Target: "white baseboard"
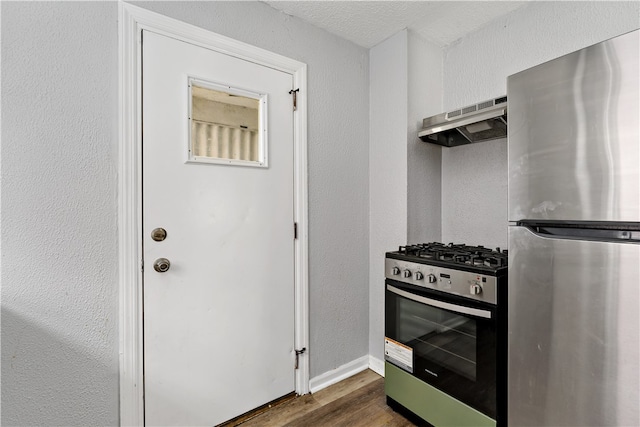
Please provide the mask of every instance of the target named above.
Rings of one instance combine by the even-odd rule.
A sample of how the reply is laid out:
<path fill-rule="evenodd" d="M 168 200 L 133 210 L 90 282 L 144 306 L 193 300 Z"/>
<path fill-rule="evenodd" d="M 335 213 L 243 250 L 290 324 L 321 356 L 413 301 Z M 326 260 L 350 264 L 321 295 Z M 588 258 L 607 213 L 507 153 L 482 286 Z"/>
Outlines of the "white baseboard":
<path fill-rule="evenodd" d="M 332 370 L 310 379 L 309 384 L 309 389 L 310 393 L 314 393 L 339 382 L 367 369 L 370 369 L 379 375 L 384 377 L 384 361 L 370 355 L 367 355 Z"/>
<path fill-rule="evenodd" d="M 366 355 L 330 371 L 324 373 L 309 380 L 309 392 L 314 393 L 365 370 L 369 368 L 369 360 L 370 356 Z"/>
<path fill-rule="evenodd" d="M 369 358 L 369 369 L 370 369 L 375 372 L 379 375 L 383 377 L 385 376 L 384 361 L 370 355 Z"/>

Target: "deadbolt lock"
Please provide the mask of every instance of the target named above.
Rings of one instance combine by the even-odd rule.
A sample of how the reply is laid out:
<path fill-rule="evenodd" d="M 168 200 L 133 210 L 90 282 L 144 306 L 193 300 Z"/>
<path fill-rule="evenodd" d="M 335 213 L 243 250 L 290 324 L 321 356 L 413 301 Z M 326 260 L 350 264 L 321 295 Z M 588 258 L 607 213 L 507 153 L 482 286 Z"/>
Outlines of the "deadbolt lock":
<path fill-rule="evenodd" d="M 156 228 L 151 232 L 151 236 L 154 241 L 162 241 L 166 239 L 167 233 L 165 229 L 161 228 Z"/>
<path fill-rule="evenodd" d="M 164 258 L 158 258 L 154 263 L 154 267 L 155 271 L 162 273 L 163 273 L 169 270 L 170 266 L 170 262 L 168 259 Z"/>

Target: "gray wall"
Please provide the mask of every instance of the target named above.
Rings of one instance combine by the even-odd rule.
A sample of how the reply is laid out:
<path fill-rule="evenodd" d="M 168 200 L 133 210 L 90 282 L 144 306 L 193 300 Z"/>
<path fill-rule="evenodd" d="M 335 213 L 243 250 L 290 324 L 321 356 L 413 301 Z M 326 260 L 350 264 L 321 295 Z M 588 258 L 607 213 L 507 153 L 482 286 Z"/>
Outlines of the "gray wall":
<path fill-rule="evenodd" d="M 2 397 L 2 425 L 115 425 L 118 421 L 117 194 L 118 83 L 117 6 L 115 2 L 62 3 L 2 2 Z M 310 358 L 311 378 L 368 354 L 368 315 L 369 179 L 368 154 L 369 92 L 368 51 L 258 2 L 152 2 L 138 5 L 275 52 L 308 64 L 309 227 L 310 243 Z"/>
<path fill-rule="evenodd" d="M 442 83 L 442 49 L 422 39 L 416 33 L 408 32 L 408 98 L 407 163 L 408 184 L 407 199 L 407 243 L 421 243 L 441 240 L 441 223 L 442 185 L 441 178 L 442 148 L 436 145 L 422 142 L 417 136 L 418 131 L 422 126 L 422 119 L 442 112 L 442 100 L 443 96 Z"/>
<path fill-rule="evenodd" d="M 118 333 L 116 216 L 117 102 L 117 6 L 113 3 L 14 3 L 2 2 L 2 293 L 2 425 L 112 425 L 118 422 Z"/>
<path fill-rule="evenodd" d="M 506 94 L 506 79 L 509 75 L 554 58 L 640 27 L 640 2 L 533 2 L 467 36 L 445 49 L 444 56 L 444 111 Z M 442 239 L 446 242 L 462 242 L 507 247 L 507 142 L 503 140 L 457 147 L 442 150 Z"/>
<path fill-rule="evenodd" d="M 378 371 L 382 371 L 384 332 L 384 253 L 406 241 L 407 225 L 407 178 L 406 169 L 407 147 L 406 142 L 408 53 L 407 40 L 407 31 L 402 31 L 370 49 L 370 77 L 371 89 L 369 166 L 370 170 L 370 264 L 368 269 L 370 284 L 369 299 L 369 353 L 377 359 L 374 368 Z"/>

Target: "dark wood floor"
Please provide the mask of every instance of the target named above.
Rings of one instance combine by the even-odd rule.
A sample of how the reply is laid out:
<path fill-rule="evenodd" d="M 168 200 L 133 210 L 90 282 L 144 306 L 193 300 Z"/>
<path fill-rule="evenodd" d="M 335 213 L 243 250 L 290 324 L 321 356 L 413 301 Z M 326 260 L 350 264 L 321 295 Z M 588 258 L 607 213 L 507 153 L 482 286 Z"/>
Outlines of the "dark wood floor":
<path fill-rule="evenodd" d="M 312 394 L 296 397 L 267 409 L 263 412 L 248 419 L 234 421 L 225 426 L 257 427 L 276 426 L 305 427 L 323 427 L 327 426 L 336 427 L 376 427 L 380 426 L 399 427 L 406 427 L 415 425 L 404 417 L 387 406 L 384 391 L 384 382 L 382 377 L 370 370 L 366 370 L 350 378 Z"/>

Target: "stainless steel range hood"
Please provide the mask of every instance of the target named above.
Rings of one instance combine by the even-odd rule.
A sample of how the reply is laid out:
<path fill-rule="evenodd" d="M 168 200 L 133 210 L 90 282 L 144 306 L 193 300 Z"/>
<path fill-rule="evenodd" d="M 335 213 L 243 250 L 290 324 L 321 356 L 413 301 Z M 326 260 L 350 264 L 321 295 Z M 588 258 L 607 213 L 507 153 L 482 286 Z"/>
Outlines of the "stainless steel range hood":
<path fill-rule="evenodd" d="M 449 147 L 503 138 L 507 137 L 507 97 L 504 96 L 449 112 L 423 119 L 423 128 L 419 131 L 418 136 L 422 141 Z"/>

